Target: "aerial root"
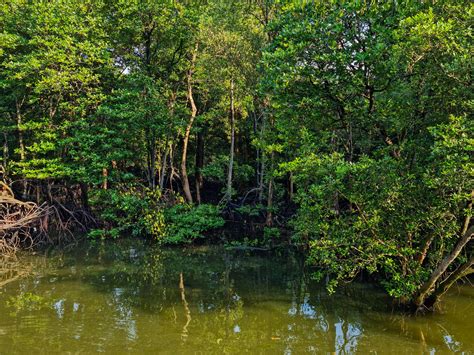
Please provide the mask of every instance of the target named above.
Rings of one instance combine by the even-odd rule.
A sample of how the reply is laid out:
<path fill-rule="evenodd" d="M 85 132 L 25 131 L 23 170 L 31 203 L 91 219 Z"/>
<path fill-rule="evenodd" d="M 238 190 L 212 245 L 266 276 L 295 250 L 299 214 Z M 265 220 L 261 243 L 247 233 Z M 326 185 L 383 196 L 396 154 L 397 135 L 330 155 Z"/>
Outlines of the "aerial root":
<path fill-rule="evenodd" d="M 47 237 L 46 230 L 43 221 L 50 214 L 50 208 L 45 204 L 39 206 L 32 202 L 25 202 L 18 200 L 11 195 L 3 193 L 0 197 L 0 255 L 14 254 L 19 248 L 30 249 Z"/>

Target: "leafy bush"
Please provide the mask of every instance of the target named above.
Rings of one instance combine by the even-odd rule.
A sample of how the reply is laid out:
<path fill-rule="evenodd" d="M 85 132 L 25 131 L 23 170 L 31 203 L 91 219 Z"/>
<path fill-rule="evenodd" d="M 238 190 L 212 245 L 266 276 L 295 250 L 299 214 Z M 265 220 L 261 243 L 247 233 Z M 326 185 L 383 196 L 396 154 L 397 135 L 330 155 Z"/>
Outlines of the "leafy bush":
<path fill-rule="evenodd" d="M 175 244 L 182 243 L 190 243 L 197 239 L 204 237 L 204 233 L 224 226 L 225 222 L 221 216 L 220 211 L 217 206 L 206 204 L 202 204 L 194 207 L 188 204 L 179 204 L 167 209 L 164 212 L 166 224 L 165 232 L 162 238 L 158 239 L 163 243 Z"/>
<path fill-rule="evenodd" d="M 154 237 L 158 237 L 164 233 L 164 223 L 163 206 L 160 200 L 162 194 L 158 191 L 154 191 L 147 189 L 142 189 L 130 188 L 126 190 L 113 189 L 109 190 L 95 190 L 91 196 L 91 206 L 96 207 L 98 216 L 102 225 L 102 229 L 95 229 L 89 232 L 89 237 L 94 238 L 101 237 L 99 238 L 110 237 L 115 238 L 125 233 L 130 233 L 134 236 L 145 235 L 150 235 Z"/>
<path fill-rule="evenodd" d="M 276 242 L 278 242 L 281 238 L 281 231 L 279 228 L 273 227 L 265 227 L 264 230 L 264 244 L 266 245 L 270 245 Z"/>
<path fill-rule="evenodd" d="M 216 206 L 203 204 L 198 206 L 194 206 L 184 203 L 180 200 L 174 201 L 174 206 L 167 206 L 158 190 L 140 189 L 131 188 L 127 190 L 96 190 L 91 197 L 91 205 L 97 209 L 97 214 L 103 227 L 89 232 L 89 238 L 116 238 L 122 235 L 129 234 L 133 236 L 148 236 L 164 244 L 190 243 L 196 239 L 203 237 L 204 233 L 210 230 L 222 227 L 225 222 Z"/>

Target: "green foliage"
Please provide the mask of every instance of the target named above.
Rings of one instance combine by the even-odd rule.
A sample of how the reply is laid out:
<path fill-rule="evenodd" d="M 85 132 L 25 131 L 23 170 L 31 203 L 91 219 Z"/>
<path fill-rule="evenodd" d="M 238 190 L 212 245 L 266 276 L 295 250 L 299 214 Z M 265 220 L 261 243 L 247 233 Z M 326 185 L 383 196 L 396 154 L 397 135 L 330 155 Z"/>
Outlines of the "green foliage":
<path fill-rule="evenodd" d="M 0 58 L 0 99 L 1 126 L 11 133 L 17 131 L 19 138 L 19 145 L 15 147 L 15 154 L 20 157 L 11 163 L 10 169 L 15 173 L 31 179 L 66 178 L 75 178 L 76 165 L 69 165 L 67 140 L 71 135 L 71 127 L 86 117 L 91 110 L 104 99 L 103 86 L 104 79 L 111 71 L 111 60 L 107 47 L 106 35 L 103 26 L 102 10 L 103 3 L 87 1 L 80 5 L 72 1 L 34 4 L 26 2 L 8 0 L 0 10 L 0 30 L 7 41 L 1 43 Z"/>
<path fill-rule="evenodd" d="M 289 6 L 274 25 L 278 34 L 265 55 L 264 66 L 267 74 L 262 86 L 271 92 L 276 119 L 273 139 L 294 154 L 283 155 L 279 173 L 293 173 L 297 187 L 298 212 L 292 222 L 296 241 L 310 246 L 309 263 L 321 268 L 316 277 L 331 276 L 328 288 L 332 293 L 339 282 L 351 280 L 361 272 L 374 275 L 391 296 L 406 302 L 412 300 L 420 288 L 461 237 L 463 226 L 472 213 L 469 207 L 474 186 L 472 158 L 473 143 L 472 106 L 472 92 L 466 92 L 473 60 L 469 59 L 469 14 L 473 9 L 472 5 L 450 4 L 399 6 L 391 3 L 375 6 L 358 2 L 329 3 L 300 7 Z M 452 267 L 457 268 L 470 253 L 468 248 Z"/>
<path fill-rule="evenodd" d="M 252 217 L 257 217 L 262 214 L 263 211 L 264 213 L 264 207 L 260 204 L 256 204 L 258 205 L 244 205 L 238 208 L 237 211 L 241 214 L 245 216 Z"/>
<path fill-rule="evenodd" d="M 220 155 L 211 158 L 209 163 L 207 164 L 201 169 L 203 176 L 211 181 L 220 183 L 224 184 L 226 180 L 226 175 L 229 161 L 229 157 L 226 155 Z M 248 184 L 253 177 L 254 171 L 253 167 L 247 164 L 242 164 L 238 162 L 234 162 L 234 178 L 238 184 Z"/>
<path fill-rule="evenodd" d="M 164 235 L 158 239 L 161 243 L 170 244 L 189 243 L 204 237 L 207 232 L 223 227 L 225 223 L 217 206 L 207 204 L 203 204 L 196 206 L 182 203 L 174 206 L 165 210 L 166 229 Z"/>
<path fill-rule="evenodd" d="M 158 191 L 144 190 L 130 188 L 122 190 L 96 190 L 91 197 L 91 205 L 98 208 L 100 219 L 104 226 L 103 228 L 90 231 L 89 234 L 90 238 L 106 237 L 116 238 L 128 234 L 135 237 L 143 235 L 149 235 L 154 238 L 157 238 L 163 234 L 165 225 L 164 220 L 163 207 L 160 201 L 161 194 Z"/>
<path fill-rule="evenodd" d="M 190 243 L 225 225 L 220 209 L 206 203 L 225 197 L 225 214 L 239 213 L 265 226 L 263 238 L 242 238 L 250 245 L 272 245 L 283 238 L 275 223 L 290 219 L 294 242 L 309 250 L 309 262 L 320 268 L 319 276 L 330 276 L 329 290 L 361 273 L 371 274 L 393 297 L 411 301 L 472 224 L 473 160 L 472 22 L 474 5 L 463 0 L 428 2 L 365 2 L 217 1 L 193 2 L 73 0 L 41 2 L 6 0 L 0 3 L 0 103 L 1 177 L 26 199 L 55 204 L 58 199 L 85 214 L 94 213 L 102 228 L 89 232 L 90 237 L 147 236 L 162 243 Z M 443 274 L 447 275 L 472 257 L 472 248 L 467 244 Z M 186 199 L 199 201 L 200 205 L 183 204 L 179 195 L 188 180 L 192 183 Z M 247 205 L 235 211 L 233 201 L 241 196 Z"/>
<path fill-rule="evenodd" d="M 128 188 L 124 190 L 97 190 L 91 198 L 91 204 L 95 207 L 100 208 L 100 218 L 104 227 L 89 232 L 89 238 L 115 238 L 128 235 L 135 237 L 142 236 L 147 236 L 163 244 L 173 244 L 190 243 L 205 236 L 206 232 L 220 228 L 224 225 L 224 220 L 221 216 L 218 208 L 213 205 L 204 204 L 193 206 L 182 202 L 172 206 L 167 206 L 162 200 L 160 192 L 146 189 L 142 190 Z"/>
<path fill-rule="evenodd" d="M 436 138 L 428 164 L 411 171 L 404 161 L 389 157 L 378 159 L 363 157 L 356 163 L 348 163 L 339 155 L 320 158 L 313 156 L 287 164 L 307 185 L 298 195 L 299 213 L 292 223 L 299 241 L 309 241 L 311 248 L 309 262 L 323 268 L 337 280 L 350 280 L 363 270 L 369 273 L 381 272 L 384 276 L 381 282 L 391 296 L 404 299 L 411 297 L 444 255 L 439 248 L 452 249 L 458 237 L 463 217 L 473 212 L 465 210 L 473 187 L 474 170 L 471 162 L 473 131 L 465 119 L 452 117 L 450 124 L 437 126 L 431 130 Z M 438 246 L 434 248 L 423 264 L 419 261 L 420 255 L 428 241 Z"/>
<path fill-rule="evenodd" d="M 277 244 L 281 238 L 281 231 L 279 228 L 273 227 L 265 227 L 264 230 L 264 240 L 263 244 L 269 246 L 267 245 Z"/>

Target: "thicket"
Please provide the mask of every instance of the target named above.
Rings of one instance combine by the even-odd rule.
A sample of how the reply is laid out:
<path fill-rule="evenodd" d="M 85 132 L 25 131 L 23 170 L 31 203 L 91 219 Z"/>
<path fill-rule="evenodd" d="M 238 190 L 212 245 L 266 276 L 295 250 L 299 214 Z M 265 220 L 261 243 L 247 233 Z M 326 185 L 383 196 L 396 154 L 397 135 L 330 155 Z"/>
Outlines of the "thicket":
<path fill-rule="evenodd" d="M 308 263 L 318 267 L 317 277 L 329 276 L 328 290 L 361 274 L 370 274 L 396 299 L 417 309 L 430 308 L 451 285 L 473 271 L 472 238 L 474 230 L 471 220 L 474 184 L 472 59 L 474 6 L 468 0 L 395 2 L 327 1 L 300 2 L 267 0 L 174 2 L 166 1 L 41 1 L 3 0 L 0 5 L 0 124 L 3 143 L 1 169 L 2 179 L 18 199 L 54 210 L 55 227 L 86 229 L 90 237 L 146 236 L 162 243 L 188 243 L 203 240 L 212 231 L 238 226 L 247 244 L 254 246 L 295 245 L 308 251 Z M 4 238 L 30 234 L 31 230 L 2 231 Z M 15 220 L 19 215 L 4 215 L 4 224 Z"/>

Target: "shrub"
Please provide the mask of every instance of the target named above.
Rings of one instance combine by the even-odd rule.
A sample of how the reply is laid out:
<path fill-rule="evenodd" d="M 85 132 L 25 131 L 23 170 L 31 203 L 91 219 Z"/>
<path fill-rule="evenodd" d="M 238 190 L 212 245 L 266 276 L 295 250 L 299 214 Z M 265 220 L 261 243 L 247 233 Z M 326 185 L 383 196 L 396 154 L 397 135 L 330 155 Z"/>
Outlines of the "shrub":
<path fill-rule="evenodd" d="M 149 189 L 138 189 L 133 187 L 125 190 L 116 189 L 104 190 L 95 190 L 91 196 L 91 206 L 96 207 L 97 213 L 103 228 L 93 230 L 89 232 L 89 237 L 93 238 L 102 237 L 100 238 L 109 237 L 115 238 L 126 233 L 130 233 L 134 236 L 145 235 L 150 235 L 156 238 L 164 234 L 164 225 L 163 204 L 160 202 L 161 194 L 158 190 L 153 191 Z"/>
<path fill-rule="evenodd" d="M 168 244 L 190 243 L 200 238 L 203 238 L 205 233 L 211 230 L 219 228 L 224 226 L 225 222 L 221 215 L 218 207 L 213 205 L 205 204 L 194 206 L 187 204 L 179 204 L 165 210 L 164 214 L 166 223 L 165 232 L 160 242 Z"/>

